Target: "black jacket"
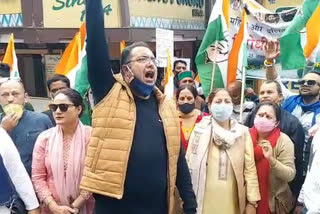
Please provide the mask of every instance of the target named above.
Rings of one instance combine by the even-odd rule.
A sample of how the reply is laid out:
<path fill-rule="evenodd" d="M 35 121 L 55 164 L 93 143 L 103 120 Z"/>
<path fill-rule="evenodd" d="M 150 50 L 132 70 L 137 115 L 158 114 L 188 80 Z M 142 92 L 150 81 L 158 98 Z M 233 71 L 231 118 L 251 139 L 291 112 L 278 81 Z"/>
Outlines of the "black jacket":
<path fill-rule="evenodd" d="M 50 109 L 41 113 L 43 113 L 43 114 L 47 115 L 50 119 L 54 127 L 55 125 L 56 127 L 56 123 L 54 118 L 53 115 L 52 111 Z"/>
<path fill-rule="evenodd" d="M 294 179 L 290 184 L 290 187 L 294 195 L 294 196 L 298 197 L 300 191 L 303 183 L 304 182 L 303 175 L 303 152 L 305 136 L 304 134 L 304 130 L 299 120 L 288 112 L 281 108 L 280 111 L 280 122 L 279 127 L 281 132 L 287 134 L 294 144 L 295 155 L 295 159 L 296 175 Z M 247 126 L 251 128 L 253 126 L 254 122 L 254 116 L 256 112 L 255 108 L 250 115 L 249 115 L 245 124 Z"/>

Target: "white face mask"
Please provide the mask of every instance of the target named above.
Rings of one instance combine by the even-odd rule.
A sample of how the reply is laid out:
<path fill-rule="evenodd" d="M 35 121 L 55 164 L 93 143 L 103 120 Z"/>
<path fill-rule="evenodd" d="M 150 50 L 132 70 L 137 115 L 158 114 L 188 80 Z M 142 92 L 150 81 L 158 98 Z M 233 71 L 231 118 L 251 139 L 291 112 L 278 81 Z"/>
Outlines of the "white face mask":
<path fill-rule="evenodd" d="M 222 103 L 221 104 L 213 103 L 211 106 L 211 111 L 213 116 L 215 120 L 219 122 L 223 122 L 231 118 L 231 117 L 233 110 L 233 106 L 230 102 L 230 104 Z"/>

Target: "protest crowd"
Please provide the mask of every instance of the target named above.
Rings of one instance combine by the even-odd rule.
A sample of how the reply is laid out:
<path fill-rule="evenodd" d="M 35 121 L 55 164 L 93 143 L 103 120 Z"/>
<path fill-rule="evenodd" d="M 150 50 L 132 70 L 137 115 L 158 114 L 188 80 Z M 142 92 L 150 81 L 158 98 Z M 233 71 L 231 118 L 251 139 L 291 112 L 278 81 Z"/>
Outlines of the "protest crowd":
<path fill-rule="evenodd" d="M 306 67 L 299 80 L 299 95 L 288 90 L 281 80 L 281 70 L 276 64 L 285 58 L 285 35 L 279 40 L 268 39 L 263 43 L 264 67 L 263 71 L 264 80 L 257 92 L 246 86 L 245 65 L 231 59 L 231 54 L 224 59 L 223 49 L 227 47 L 228 37 L 224 38 L 223 0 L 217 0 L 213 8 L 208 27 L 195 60 L 198 69 L 187 70 L 187 62 L 181 59 L 175 60 L 162 77 L 158 72 L 156 57 L 147 44 L 142 41 L 128 45 L 121 51 L 120 72 L 112 71 L 108 42 L 105 35 L 102 0 L 86 0 L 86 42 L 87 72 L 84 76 L 90 87 L 83 90 L 76 87 L 74 82 L 60 72 L 46 82 L 51 101 L 45 112 L 36 112 L 30 103 L 24 85 L 19 76 L 13 75 L 12 66 L 3 60 L 0 65 L 0 214 L 17 213 L 40 214 L 182 214 L 320 214 L 320 96 L 320 72 L 310 67 L 310 58 L 304 53 Z M 240 28 L 233 41 L 239 41 L 246 17 L 254 13 L 244 1 L 239 1 L 243 10 L 242 23 L 237 24 L 234 18 L 229 19 Z M 309 2 L 317 2 L 308 18 L 320 17 L 320 1 L 305 0 L 300 9 L 304 11 Z M 89 88 L 93 95 L 92 105 L 87 97 Z M 295 62 L 293 51 L 289 58 Z"/>

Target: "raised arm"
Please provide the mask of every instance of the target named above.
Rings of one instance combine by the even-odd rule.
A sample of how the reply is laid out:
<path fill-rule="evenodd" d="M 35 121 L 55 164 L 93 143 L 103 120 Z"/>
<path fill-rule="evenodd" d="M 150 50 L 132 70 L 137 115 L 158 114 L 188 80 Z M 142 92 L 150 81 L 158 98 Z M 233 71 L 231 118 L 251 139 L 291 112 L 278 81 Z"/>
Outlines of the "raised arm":
<path fill-rule="evenodd" d="M 276 48 L 277 47 L 275 42 L 273 41 L 268 41 L 267 45 L 265 47 L 265 59 L 266 75 L 266 79 L 269 80 L 275 80 L 280 84 L 282 92 L 284 99 L 288 98 L 290 96 L 294 94 L 288 90 L 284 85 L 281 80 L 277 70 L 275 67 L 275 63 L 277 56 L 278 58 L 279 52 Z"/>
<path fill-rule="evenodd" d="M 104 26 L 104 15 L 101 0 L 86 0 L 86 17 L 87 39 L 87 45 L 86 49 L 87 53 L 88 73 L 88 78 L 96 103 L 103 99 L 103 98 L 110 90 L 114 84 L 114 80 L 112 72 L 110 59 L 109 52 L 109 48 L 105 37 Z"/>

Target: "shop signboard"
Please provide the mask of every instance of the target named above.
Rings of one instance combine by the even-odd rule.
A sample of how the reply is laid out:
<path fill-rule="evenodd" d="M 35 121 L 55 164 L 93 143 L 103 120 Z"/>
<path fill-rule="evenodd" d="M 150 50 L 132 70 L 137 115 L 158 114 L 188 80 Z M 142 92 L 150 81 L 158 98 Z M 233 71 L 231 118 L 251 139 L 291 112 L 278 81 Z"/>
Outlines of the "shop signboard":
<path fill-rule="evenodd" d="M 85 19 L 85 0 L 43 0 L 43 9 L 44 27 L 49 28 L 78 28 Z M 102 0 L 104 16 L 105 20 L 105 26 L 111 28 L 118 28 L 121 26 L 120 5 L 120 0 Z"/>
<path fill-rule="evenodd" d="M 147 28 L 155 28 L 176 29 L 205 30 L 205 1 L 203 0 L 140 0 L 129 0 L 130 22 L 130 27 Z"/>
<path fill-rule="evenodd" d="M 21 7 L 21 0 L 0 0 L 0 27 L 22 27 L 23 25 L 23 17 Z"/>

